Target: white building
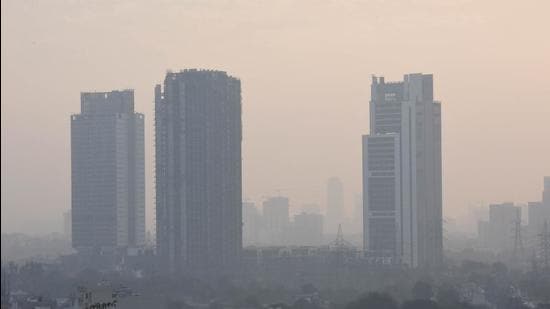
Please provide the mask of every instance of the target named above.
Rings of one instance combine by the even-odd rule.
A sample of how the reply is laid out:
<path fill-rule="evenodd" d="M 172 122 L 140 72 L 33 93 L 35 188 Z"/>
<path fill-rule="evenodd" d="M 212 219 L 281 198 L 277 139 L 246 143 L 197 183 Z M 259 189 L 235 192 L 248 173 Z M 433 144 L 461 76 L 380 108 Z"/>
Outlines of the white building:
<path fill-rule="evenodd" d="M 72 196 L 71 205 L 72 244 L 75 249 L 82 250 L 93 248 L 115 248 L 141 246 L 145 240 L 145 196 L 144 161 L 144 115 L 134 112 L 134 90 L 81 93 L 81 114 L 71 115 L 71 134 Z"/>
<path fill-rule="evenodd" d="M 363 137 L 363 164 L 364 248 L 367 255 L 390 257 L 413 267 L 424 265 L 434 266 L 440 264 L 442 259 L 442 187 L 441 164 L 441 110 L 440 103 L 433 100 L 433 75 L 417 74 L 404 75 L 404 81 L 386 83 L 383 77 L 373 77 L 371 88 L 370 115 L 370 134 Z"/>

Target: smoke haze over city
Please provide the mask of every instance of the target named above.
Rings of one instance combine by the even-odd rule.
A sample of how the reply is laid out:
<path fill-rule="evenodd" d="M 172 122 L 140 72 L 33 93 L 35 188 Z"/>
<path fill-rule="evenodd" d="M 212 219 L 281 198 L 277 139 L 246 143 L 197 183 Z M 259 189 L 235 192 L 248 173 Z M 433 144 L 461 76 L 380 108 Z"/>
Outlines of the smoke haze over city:
<path fill-rule="evenodd" d="M 1 2 L 1 154 L 2 308 L 127 308 L 370 309 L 392 308 L 543 309 L 550 305 L 550 28 L 549 1 L 399 0 L 334 1 L 170 0 L 153 1 L 7 0 Z"/>
<path fill-rule="evenodd" d="M 145 114 L 147 192 L 146 196 L 148 227 L 152 227 L 153 203 L 152 163 L 153 159 L 153 92 L 151 86 L 161 81 L 166 70 L 190 67 L 224 69 L 243 80 L 243 196 L 260 202 L 262 197 L 281 193 L 290 197 L 292 209 L 306 203 L 325 204 L 324 182 L 331 176 L 340 176 L 344 185 L 347 213 L 353 213 L 353 195 L 361 193 L 360 135 L 367 132 L 369 124 L 368 109 L 370 76 L 375 73 L 396 80 L 409 71 L 434 73 L 435 97 L 443 102 L 443 132 L 444 216 L 465 223 L 471 207 L 494 201 L 529 201 L 538 198 L 540 178 L 550 173 L 550 143 L 543 141 L 550 135 L 549 108 L 550 41 L 544 35 L 549 26 L 545 13 L 546 1 L 423 1 L 394 2 L 372 1 L 361 2 L 303 1 L 256 2 L 252 1 L 101 1 L 95 2 L 61 1 L 2 1 L 2 230 L 35 233 L 61 232 L 61 212 L 70 208 L 70 164 L 68 115 L 77 112 L 80 91 L 102 91 L 135 88 L 136 110 Z"/>

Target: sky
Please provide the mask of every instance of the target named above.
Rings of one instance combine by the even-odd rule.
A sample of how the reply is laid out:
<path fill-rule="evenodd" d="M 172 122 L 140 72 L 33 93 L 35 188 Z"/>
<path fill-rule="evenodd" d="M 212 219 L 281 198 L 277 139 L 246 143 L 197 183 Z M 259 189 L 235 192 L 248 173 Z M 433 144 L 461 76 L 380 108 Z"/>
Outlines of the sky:
<path fill-rule="evenodd" d="M 39 234 L 62 231 L 62 213 L 70 208 L 70 115 L 80 111 L 80 91 L 105 91 L 135 88 L 136 110 L 146 115 L 147 222 L 150 229 L 154 218 L 153 157 L 153 97 L 155 84 L 161 83 L 167 70 L 198 68 L 223 70 L 241 79 L 243 103 L 243 196 L 259 204 L 265 197 L 280 194 L 289 195 L 292 211 L 297 212 L 304 203 L 318 203 L 324 206 L 326 181 L 331 176 L 339 176 L 344 184 L 347 212 L 353 214 L 354 195 L 361 192 L 361 134 L 368 134 L 371 75 L 385 76 L 387 80 L 400 80 L 405 73 L 433 73 L 435 98 L 442 102 L 444 215 L 447 221 L 456 223 L 465 231 L 475 232 L 474 214 L 487 204 L 508 201 L 524 203 L 541 199 L 543 175 L 550 175 L 550 0 L 505 1 L 499 0 L 375 0 L 355 1 L 303 0 L 256 1 L 232 0 L 93 1 L 75 0 L 1 0 L 1 231 Z"/>

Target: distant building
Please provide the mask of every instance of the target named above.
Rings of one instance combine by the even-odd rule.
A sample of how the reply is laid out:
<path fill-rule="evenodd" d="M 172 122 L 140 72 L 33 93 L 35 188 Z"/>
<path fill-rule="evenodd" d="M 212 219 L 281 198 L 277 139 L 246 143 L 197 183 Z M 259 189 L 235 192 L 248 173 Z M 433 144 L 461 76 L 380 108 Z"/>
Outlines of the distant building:
<path fill-rule="evenodd" d="M 425 74 L 407 74 L 400 82 L 385 82 L 384 77 L 373 77 L 371 88 L 370 115 L 370 134 L 363 137 L 363 162 L 364 248 L 367 255 L 396 259 L 412 267 L 423 266 L 436 266 L 441 264 L 443 251 L 442 242 L 442 181 L 441 158 L 441 104 L 433 99 L 433 76 Z"/>
<path fill-rule="evenodd" d="M 257 245 L 260 239 L 259 239 L 261 224 L 262 217 L 259 211 L 255 206 L 254 202 L 243 202 L 243 245 Z"/>
<path fill-rule="evenodd" d="M 481 220 L 482 221 L 478 221 L 478 239 L 480 244 L 482 248 L 487 248 L 491 247 L 491 226 L 489 222 Z"/>
<path fill-rule="evenodd" d="M 262 243 L 269 245 L 283 245 L 287 244 L 287 236 L 290 223 L 289 218 L 289 199 L 286 197 L 278 196 L 276 197 L 271 197 L 263 202 L 263 224 Z"/>
<path fill-rule="evenodd" d="M 302 205 L 302 209 L 301 207 L 302 212 L 313 214 L 321 214 L 321 210 L 319 205 L 314 203 L 310 203 Z"/>
<path fill-rule="evenodd" d="M 528 202 L 528 223 L 529 231 L 532 237 L 536 237 L 541 232 L 545 222 L 548 222 L 550 225 L 550 177 L 546 176 L 544 179 L 542 196 L 542 200 L 539 202 Z"/>
<path fill-rule="evenodd" d="M 327 188 L 326 192 L 327 196 L 326 205 L 326 221 L 325 232 L 328 234 L 336 234 L 338 227 L 338 225 L 343 223 L 344 215 L 344 194 L 342 181 L 337 177 L 330 177 L 327 182 Z"/>
<path fill-rule="evenodd" d="M 292 245 L 309 246 L 319 246 L 323 244 L 323 216 L 319 214 L 309 213 L 302 212 L 302 213 L 294 216 L 294 220 L 292 224 L 292 237 L 290 241 Z"/>
<path fill-rule="evenodd" d="M 545 218 L 548 222 L 550 225 L 550 176 L 545 176 L 544 179 L 544 187 L 543 191 L 542 204 L 546 211 L 544 212 L 546 213 Z"/>
<path fill-rule="evenodd" d="M 543 202 L 528 202 L 528 224 L 529 232 L 535 235 L 541 231 L 544 224 L 546 215 L 544 206 Z"/>
<path fill-rule="evenodd" d="M 242 164 L 241 149 L 242 135 L 241 112 L 241 81 L 221 71 L 199 70 L 185 70 L 177 73 L 167 72 L 162 88 L 160 84 L 155 87 L 156 201 L 157 254 L 165 267 L 172 272 L 219 271 L 231 270 L 239 262 L 242 248 Z"/>
<path fill-rule="evenodd" d="M 493 204 L 489 205 L 489 221 L 481 221 L 479 224 L 479 229 L 478 231 L 481 244 L 488 248 L 497 252 L 512 251 L 514 244 L 514 230 L 517 224 L 521 222 L 521 207 L 516 206 L 512 203 L 508 202 L 509 203 Z"/>
<path fill-rule="evenodd" d="M 71 143 L 72 193 L 71 197 L 72 246 L 78 250 L 85 250 L 91 248 L 113 248 L 142 246 L 145 240 L 145 187 L 144 164 L 144 115 L 134 112 L 134 90 L 124 90 L 121 91 L 81 93 L 81 114 L 71 115 Z"/>

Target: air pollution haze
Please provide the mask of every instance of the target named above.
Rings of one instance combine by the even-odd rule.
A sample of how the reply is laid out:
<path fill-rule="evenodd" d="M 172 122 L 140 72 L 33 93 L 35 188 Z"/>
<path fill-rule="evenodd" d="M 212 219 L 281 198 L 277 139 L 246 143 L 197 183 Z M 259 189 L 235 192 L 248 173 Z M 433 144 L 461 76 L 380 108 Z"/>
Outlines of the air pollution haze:
<path fill-rule="evenodd" d="M 239 77 L 243 84 L 243 196 L 252 199 L 275 195 L 277 190 L 290 197 L 292 206 L 312 202 L 324 204 L 324 185 L 329 176 L 339 176 L 344 184 L 347 212 L 352 213 L 352 195 L 361 192 L 361 135 L 367 133 L 369 125 L 368 109 L 370 75 L 375 74 L 397 81 L 406 72 L 434 73 L 435 99 L 443 103 L 443 130 L 444 217 L 461 220 L 466 217 L 471 206 L 492 201 L 529 201 L 537 198 L 540 190 L 536 185 L 543 175 L 550 175 L 550 56 L 550 43 L 545 34 L 550 25 L 545 15 L 550 7 L 547 1 L 422 1 L 287 1 L 267 2 L 245 1 L 47 1 L 2 1 L 2 231 L 36 234 L 61 231 L 61 212 L 70 208 L 70 145 L 68 117 L 79 110 L 79 92 L 135 88 L 136 110 L 145 114 L 146 124 L 147 221 L 150 229 L 153 216 L 153 85 L 162 81 L 165 71 L 183 68 L 213 68 L 227 71 Z"/>
<path fill-rule="evenodd" d="M 204 308 L 368 308 L 547 308 L 550 300 L 550 244 L 550 2 L 546 0 L 504 1 L 445 0 L 359 1 L 311 0 L 290 1 L 196 0 L 129 1 L 5 0 L 1 2 L 1 155 L 2 307 L 84 308 L 116 306 L 126 308 Z"/>

